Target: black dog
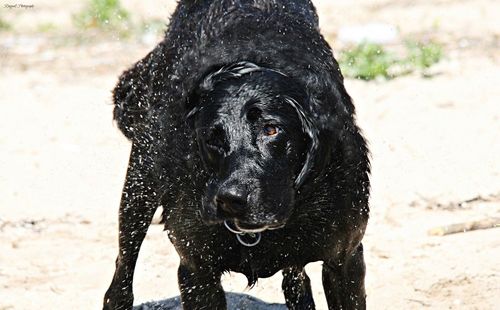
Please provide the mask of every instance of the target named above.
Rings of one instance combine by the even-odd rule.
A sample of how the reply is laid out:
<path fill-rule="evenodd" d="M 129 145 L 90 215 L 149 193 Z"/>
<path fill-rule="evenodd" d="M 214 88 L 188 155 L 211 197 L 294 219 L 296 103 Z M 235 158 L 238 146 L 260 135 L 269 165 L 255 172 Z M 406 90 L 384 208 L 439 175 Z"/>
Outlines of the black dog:
<path fill-rule="evenodd" d="M 289 309 L 314 309 L 310 281 L 303 268 L 308 262 L 323 261 L 323 285 L 330 309 L 365 309 L 364 275 L 365 271 L 361 241 L 368 220 L 369 170 L 368 149 L 354 118 L 354 107 L 343 85 L 343 77 L 328 45 L 318 31 L 318 18 L 310 0 L 181 0 L 173 16 L 165 39 L 148 55 L 123 74 L 114 92 L 115 107 L 114 116 L 121 130 L 132 142 L 132 151 L 119 214 L 119 250 L 114 277 L 104 299 L 104 309 L 130 309 L 133 303 L 132 282 L 137 255 L 155 210 L 161 205 L 166 229 L 181 258 L 178 279 L 184 309 L 226 309 L 226 300 L 220 280 L 222 272 L 233 271 L 244 273 L 252 286 L 259 277 L 268 277 L 283 269 L 283 291 Z"/>

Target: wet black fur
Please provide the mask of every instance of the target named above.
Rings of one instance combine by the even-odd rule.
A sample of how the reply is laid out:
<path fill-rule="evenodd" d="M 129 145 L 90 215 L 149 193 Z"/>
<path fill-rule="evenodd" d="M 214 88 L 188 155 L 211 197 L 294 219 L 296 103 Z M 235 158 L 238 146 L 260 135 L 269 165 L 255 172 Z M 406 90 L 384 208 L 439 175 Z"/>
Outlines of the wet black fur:
<path fill-rule="evenodd" d="M 165 39 L 147 56 L 123 73 L 114 91 L 114 117 L 120 129 L 133 143 L 120 209 L 120 248 L 112 283 L 105 296 L 104 309 L 130 309 L 133 303 L 132 282 L 137 255 L 155 210 L 161 205 L 166 229 L 181 258 L 178 279 L 184 309 L 225 309 L 226 303 L 220 280 L 222 272 L 233 271 L 244 273 L 252 284 L 260 277 L 268 277 L 282 269 L 284 277 L 283 288 L 287 305 L 291 309 L 314 309 L 309 279 L 303 268 L 308 262 L 323 261 L 323 286 L 330 309 L 365 309 L 364 277 L 365 271 L 361 241 L 368 220 L 369 164 L 367 145 L 355 123 L 354 106 L 343 85 L 343 78 L 329 46 L 319 33 L 317 16 L 311 2 L 307 0 L 181 0 L 172 17 Z M 281 229 L 263 232 L 261 242 L 255 247 L 243 247 L 220 222 L 208 222 L 202 218 L 202 203 L 210 181 L 216 173 L 204 160 L 196 130 L 196 119 L 203 105 L 202 98 L 221 83 L 236 83 L 244 78 L 243 87 L 259 83 L 259 74 L 279 75 L 277 85 L 294 85 L 295 93 L 279 102 L 296 112 L 288 115 L 290 122 L 299 124 L 297 148 L 301 151 L 291 160 L 296 183 L 292 185 L 290 209 L 284 218 L 286 225 Z M 251 73 L 235 76 L 238 72 L 235 66 L 259 67 L 263 73 Z M 211 94 L 219 98 L 224 94 Z"/>

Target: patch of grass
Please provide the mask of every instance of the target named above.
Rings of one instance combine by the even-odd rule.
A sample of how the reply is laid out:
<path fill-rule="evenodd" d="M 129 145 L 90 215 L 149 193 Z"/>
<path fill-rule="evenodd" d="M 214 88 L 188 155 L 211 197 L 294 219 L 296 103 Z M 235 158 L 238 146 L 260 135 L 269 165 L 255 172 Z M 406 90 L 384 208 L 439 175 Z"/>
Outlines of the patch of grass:
<path fill-rule="evenodd" d="M 139 38 L 157 36 L 161 34 L 166 30 L 167 25 L 164 20 L 157 19 L 141 20 L 133 22 L 131 15 L 122 5 L 120 0 L 86 0 L 86 5 L 81 11 L 73 15 L 73 22 L 79 29 L 84 30 L 79 34 L 85 37 L 84 41 L 90 38 L 96 38 L 99 33 L 109 34 L 120 39 L 130 38 L 132 35 Z"/>
<path fill-rule="evenodd" d="M 408 55 L 406 61 L 415 67 L 421 69 L 419 70 L 424 70 L 430 67 L 434 64 L 440 61 L 443 55 L 443 50 L 442 46 L 434 42 L 423 43 L 414 41 L 407 41 L 406 46 L 408 51 Z"/>
<path fill-rule="evenodd" d="M 79 13 L 73 16 L 74 22 L 79 28 L 86 29 L 95 29 L 119 31 L 123 34 L 127 32 L 130 25 L 130 14 L 122 6 L 119 0 L 89 0 L 85 8 Z"/>
<path fill-rule="evenodd" d="M 366 80 L 372 80 L 380 76 L 380 77 L 389 78 L 389 69 L 395 61 L 395 57 L 384 50 L 383 47 L 377 44 L 369 43 L 362 43 L 352 48 L 343 52 L 339 60 L 342 71 L 346 76 Z"/>
<path fill-rule="evenodd" d="M 416 41 L 406 41 L 405 57 L 398 57 L 394 54 L 387 51 L 381 45 L 370 43 L 362 43 L 342 52 L 339 58 L 339 63 L 343 74 L 347 77 L 365 80 L 371 80 L 379 78 L 391 79 L 403 75 L 418 71 L 424 76 L 428 76 L 426 72 L 428 68 L 441 60 L 443 56 L 443 48 L 440 44 L 433 42 L 424 43 Z"/>

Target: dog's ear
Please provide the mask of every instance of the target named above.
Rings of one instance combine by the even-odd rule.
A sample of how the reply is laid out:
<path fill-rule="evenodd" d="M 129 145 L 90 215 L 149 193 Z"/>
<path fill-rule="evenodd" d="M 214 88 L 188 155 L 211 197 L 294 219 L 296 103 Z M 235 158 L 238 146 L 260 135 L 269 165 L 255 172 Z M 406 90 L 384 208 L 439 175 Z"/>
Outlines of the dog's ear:
<path fill-rule="evenodd" d="M 318 153 L 319 143 L 319 131 L 314 124 L 312 120 L 308 115 L 308 114 L 298 102 L 291 97 L 285 96 L 283 98 L 286 103 L 293 107 L 296 112 L 301 123 L 302 129 L 305 134 L 309 137 L 309 143 L 305 161 L 303 167 L 298 175 L 295 180 L 295 187 L 298 189 L 303 184 L 307 177 L 311 172 L 314 165 L 315 159 Z"/>
<path fill-rule="evenodd" d="M 189 95 L 185 106 L 186 108 L 186 121 L 192 128 L 195 115 L 203 108 L 201 103 L 203 95 L 215 89 L 218 84 L 225 81 L 238 78 L 246 74 L 254 72 L 266 70 L 266 69 L 250 62 L 243 61 L 241 62 L 233 63 L 228 65 L 211 67 L 198 81 Z"/>
<path fill-rule="evenodd" d="M 194 126 L 194 119 L 196 115 L 201 109 L 201 103 L 200 105 L 201 98 L 201 94 L 199 90 L 200 89 L 194 89 L 188 97 L 186 101 L 185 108 L 187 112 L 186 114 L 185 112 L 185 119 L 188 126 L 192 129 Z"/>

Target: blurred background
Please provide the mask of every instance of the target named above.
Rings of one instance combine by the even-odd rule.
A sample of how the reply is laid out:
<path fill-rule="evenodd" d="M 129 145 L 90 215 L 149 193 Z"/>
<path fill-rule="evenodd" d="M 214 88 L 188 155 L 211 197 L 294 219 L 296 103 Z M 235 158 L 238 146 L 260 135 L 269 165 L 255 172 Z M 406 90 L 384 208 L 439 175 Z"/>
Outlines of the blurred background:
<path fill-rule="evenodd" d="M 364 241 L 366 253 L 368 308 L 376 309 L 498 309 L 500 290 L 500 241 L 498 228 L 485 229 L 499 224 L 500 210 L 500 0 L 316 0 L 322 32 L 332 47 L 346 78 L 346 86 L 356 104 L 359 124 L 370 143 L 373 161 L 371 219 Z M 0 9 L 0 107 L 3 116 L 0 125 L 0 309 L 98 309 L 114 270 L 114 261 L 117 250 L 117 214 L 130 146 L 112 121 L 111 92 L 120 73 L 151 50 L 160 41 L 176 2 L 172 0 L 86 0 L 78 1 L 46 0 L 19 3 L 15 1 L 2 2 Z M 178 295 L 176 275 L 178 257 L 160 225 L 152 225 L 140 254 L 134 283 L 136 304 Z M 227 291 L 248 293 L 269 302 L 283 302 L 280 274 L 259 281 L 255 288 L 246 292 L 246 279 L 237 273 L 224 276 L 224 286 Z M 327 309 L 321 284 L 321 264 L 315 263 L 308 266 L 318 309 Z"/>

